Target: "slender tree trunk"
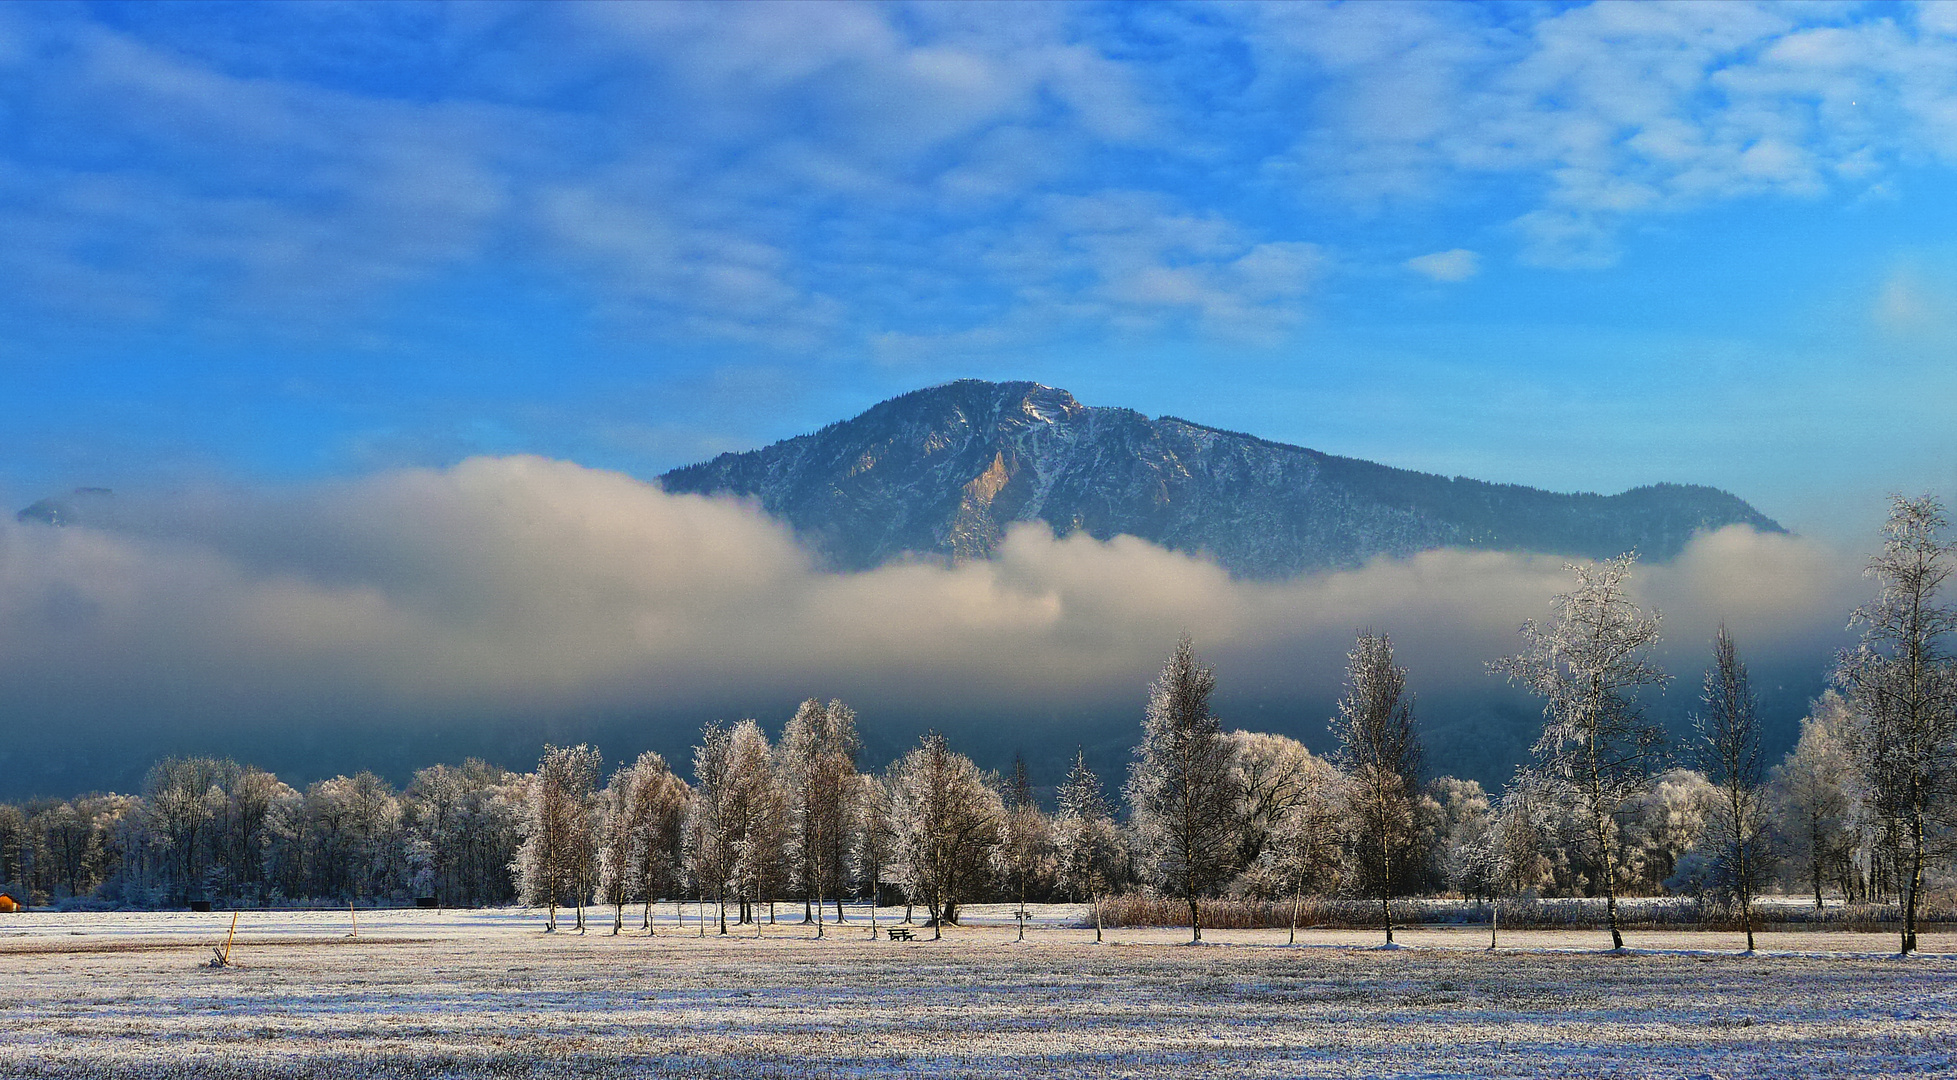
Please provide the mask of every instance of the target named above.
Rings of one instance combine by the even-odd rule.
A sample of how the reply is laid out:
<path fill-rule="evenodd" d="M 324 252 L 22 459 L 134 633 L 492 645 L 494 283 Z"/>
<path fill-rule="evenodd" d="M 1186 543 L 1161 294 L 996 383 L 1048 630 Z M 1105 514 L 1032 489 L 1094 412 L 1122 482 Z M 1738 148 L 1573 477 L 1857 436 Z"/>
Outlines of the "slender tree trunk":
<path fill-rule="evenodd" d="M 1489 947 L 1490 951 L 1497 949 L 1499 921 L 1499 913 L 1500 897 L 1494 897 L 1491 901 L 1491 941 Z"/>
<path fill-rule="evenodd" d="M 872 886 L 870 896 L 870 926 L 869 931 L 871 939 L 875 938 L 877 931 L 877 907 L 880 891 L 879 869 L 872 868 Z"/>
<path fill-rule="evenodd" d="M 1904 910 L 1901 951 L 1904 956 L 1917 951 L 1917 916 L 1920 892 L 1924 876 L 1924 864 L 1923 816 L 1920 808 L 1912 808 L 1910 831 L 1912 843 L 1909 876 L 1905 887 Z"/>
<path fill-rule="evenodd" d="M 1093 903 L 1096 922 L 1096 943 L 1103 943 L 1103 927 L 1101 901 L 1101 895 L 1097 892 L 1093 896 Z"/>
<path fill-rule="evenodd" d="M 1743 923 L 1747 946 L 1746 951 L 1750 954 L 1756 951 L 1752 906 L 1752 893 L 1749 875 L 1750 869 L 1747 864 L 1745 848 L 1743 844 L 1737 858 Z"/>
<path fill-rule="evenodd" d="M 1623 949 L 1623 943 L 1618 916 L 1617 899 L 1615 893 L 1614 870 L 1607 853 L 1604 868 L 1607 909 L 1607 921 L 1614 949 Z"/>
<path fill-rule="evenodd" d="M 1392 892 L 1392 863 L 1389 842 L 1386 832 L 1383 828 L 1381 835 L 1382 853 L 1382 873 L 1381 898 L 1385 927 L 1385 940 L 1388 945 L 1393 944 L 1393 927 L 1390 900 Z"/>
<path fill-rule="evenodd" d="M 1192 888 L 1187 897 L 1187 902 L 1192 930 L 1192 944 L 1202 942 L 1198 904 Z"/>
<path fill-rule="evenodd" d="M 1605 884 L 1607 920 L 1614 951 L 1623 949 L 1615 889 L 1614 860 L 1611 842 L 1612 824 L 1611 814 L 1615 808 L 1606 806 L 1602 780 L 1596 759 L 1597 751 L 1593 741 L 1590 747 L 1591 810 L 1594 818 L 1593 824 L 1598 842 L 1598 851 Z"/>
<path fill-rule="evenodd" d="M 942 892 L 934 893 L 934 915 L 931 921 L 934 930 L 933 941 L 941 940 L 942 935 L 942 926 L 945 907 Z"/>
<path fill-rule="evenodd" d="M 1822 886 L 1822 861 L 1819 826 L 1811 817 L 1810 830 L 1810 870 L 1815 902 L 1815 908 L 1818 912 L 1823 909 Z"/>
<path fill-rule="evenodd" d="M 1296 941 L 1296 932 L 1302 898 L 1302 885 L 1295 888 L 1289 923 L 1288 944 L 1295 945 Z"/>
<path fill-rule="evenodd" d="M 622 912 L 623 910 L 623 901 L 619 901 L 615 906 L 615 920 L 612 935 L 617 936 L 622 932 L 623 920 Z"/>
<path fill-rule="evenodd" d="M 843 899 L 839 893 L 833 900 L 836 909 L 835 922 L 841 924 L 846 921 L 843 906 Z"/>

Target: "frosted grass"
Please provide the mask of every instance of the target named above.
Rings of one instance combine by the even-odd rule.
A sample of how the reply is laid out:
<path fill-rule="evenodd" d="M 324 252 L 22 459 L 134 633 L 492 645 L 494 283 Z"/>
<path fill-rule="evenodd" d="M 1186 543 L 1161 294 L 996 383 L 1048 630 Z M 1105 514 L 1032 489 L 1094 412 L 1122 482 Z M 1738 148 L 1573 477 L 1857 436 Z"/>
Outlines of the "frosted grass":
<path fill-rule="evenodd" d="M 1888 936 L 1829 931 L 1762 935 L 1762 953 L 1738 956 L 1739 934 L 1660 932 L 1630 935 L 1629 955 L 1603 955 L 1600 931 L 1534 931 L 1503 935 L 1514 949 L 1488 954 L 1484 928 L 1414 927 L 1396 934 L 1407 948 L 1381 952 L 1367 931 L 1304 931 L 1300 948 L 1285 948 L 1282 931 L 1217 931 L 1207 946 L 1180 945 L 1178 930 L 1117 931 L 1114 945 L 1094 946 L 1074 907 L 1043 908 L 1020 946 L 1005 905 L 974 907 L 943 943 L 869 942 L 862 908 L 818 943 L 790 905 L 760 938 L 697 936 L 675 933 L 668 904 L 656 937 L 609 935 L 609 912 L 594 912 L 592 933 L 541 934 L 538 914 L 525 911 L 362 911 L 357 939 L 344 912 L 245 913 L 232 971 L 201 967 L 229 923 L 229 914 L 139 913 L 37 914 L 0 921 L 0 1075 L 28 1077 L 687 1077 L 779 1078 L 1515 1076 L 1664 1077 L 1957 1075 L 1957 940 L 1928 935 L 1929 956 L 1896 961 Z"/>

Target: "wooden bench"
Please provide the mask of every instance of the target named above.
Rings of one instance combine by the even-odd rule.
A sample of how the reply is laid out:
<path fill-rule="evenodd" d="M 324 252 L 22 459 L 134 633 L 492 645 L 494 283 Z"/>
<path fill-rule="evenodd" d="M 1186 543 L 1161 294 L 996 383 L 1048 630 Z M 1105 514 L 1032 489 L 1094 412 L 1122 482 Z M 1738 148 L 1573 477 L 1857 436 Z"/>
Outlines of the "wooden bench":
<path fill-rule="evenodd" d="M 899 927 L 893 927 L 888 930 L 888 938 L 892 941 L 915 941 L 915 935 L 911 929 Z"/>

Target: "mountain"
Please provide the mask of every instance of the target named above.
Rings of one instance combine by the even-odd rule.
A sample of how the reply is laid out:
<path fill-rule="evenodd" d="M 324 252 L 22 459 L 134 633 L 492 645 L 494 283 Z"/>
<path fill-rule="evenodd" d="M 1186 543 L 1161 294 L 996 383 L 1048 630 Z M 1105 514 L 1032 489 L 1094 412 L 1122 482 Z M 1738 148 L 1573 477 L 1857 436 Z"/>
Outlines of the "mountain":
<path fill-rule="evenodd" d="M 1602 558 L 1633 550 L 1654 561 L 1674 557 L 1695 532 L 1741 522 L 1766 531 L 1786 531 L 1736 496 L 1705 486 L 1656 484 L 1613 495 L 1571 494 L 1414 472 L 1127 409 L 1083 406 L 1067 391 L 1035 383 L 965 380 L 902 395 L 818 432 L 669 472 L 660 478 L 667 492 L 746 495 L 789 524 L 838 568 L 865 569 L 911 552 L 961 559 L 988 557 L 1013 522 L 1040 520 L 1062 535 L 1083 531 L 1101 540 L 1124 532 L 1178 551 L 1206 553 L 1239 577 L 1274 578 L 1309 570 L 1356 566 L 1377 555 L 1403 556 L 1440 546 Z"/>
<path fill-rule="evenodd" d="M 87 521 L 93 522 L 102 515 L 104 508 L 109 505 L 112 495 L 111 489 L 99 487 L 79 487 L 67 496 L 41 499 L 17 512 L 16 521 L 22 523 L 37 523 L 61 526 L 78 524 Z"/>

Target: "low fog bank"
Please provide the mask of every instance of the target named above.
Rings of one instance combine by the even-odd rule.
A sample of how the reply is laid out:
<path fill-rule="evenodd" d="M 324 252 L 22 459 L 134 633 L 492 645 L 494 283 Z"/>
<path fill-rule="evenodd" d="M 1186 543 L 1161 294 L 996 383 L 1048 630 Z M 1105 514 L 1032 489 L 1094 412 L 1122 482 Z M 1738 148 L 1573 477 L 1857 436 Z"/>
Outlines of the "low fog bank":
<path fill-rule="evenodd" d="M 1226 725 L 1291 733 L 1318 747 L 1354 630 L 1391 632 L 1421 703 L 1433 770 L 1499 782 L 1533 739 L 1536 708 L 1486 675 L 1485 662 L 1518 648 L 1517 626 L 1570 584 L 1561 559 L 1449 550 L 1274 583 L 1235 581 L 1211 563 L 1130 539 L 1055 538 L 1038 524 L 1014 529 L 994 561 L 948 566 L 920 561 L 851 574 L 823 573 L 783 527 L 747 503 L 663 493 L 656 485 L 564 462 L 513 456 L 283 492 L 210 491 L 168 501 L 118 501 L 112 524 L 62 528 L 6 522 L 0 536 L 0 798 L 135 786 L 154 757 L 198 751 L 250 759 L 296 782 L 368 767 L 400 782 L 417 766 L 472 755 L 527 769 L 542 742 L 593 740 L 614 760 L 651 747 L 683 762 L 702 720 L 753 714 L 775 729 L 803 696 L 842 697 L 859 707 L 871 765 L 896 755 L 924 729 L 938 726 L 987 766 L 1024 751 L 1044 783 L 1078 742 L 1109 776 L 1120 775 L 1147 684 L 1182 631 L 1217 670 Z M 1665 612 L 1666 664 L 1679 678 L 1653 711 L 1681 728 L 1721 619 L 1734 630 L 1769 708 L 1771 751 L 1783 749 L 1867 588 L 1859 555 L 1737 526 L 1697 538 L 1676 561 L 1638 570 L 1637 595 Z"/>

